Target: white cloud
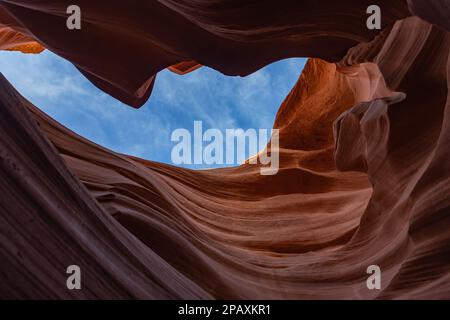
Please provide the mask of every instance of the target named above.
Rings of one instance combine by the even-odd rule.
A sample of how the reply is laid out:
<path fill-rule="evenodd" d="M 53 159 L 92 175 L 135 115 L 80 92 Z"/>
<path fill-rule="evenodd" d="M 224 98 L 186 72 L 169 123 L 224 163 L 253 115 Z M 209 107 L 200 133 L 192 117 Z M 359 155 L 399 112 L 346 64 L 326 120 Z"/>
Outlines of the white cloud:
<path fill-rule="evenodd" d="M 158 74 L 153 93 L 148 103 L 138 110 L 126 106 L 101 91 L 88 82 L 70 63 L 47 51 L 39 55 L 25 55 L 15 52 L 0 52 L 0 70 L 21 93 L 32 102 L 58 121 L 90 140 L 119 152 L 125 153 L 158 161 L 170 162 L 170 154 L 173 144 L 170 140 L 171 131 L 182 127 L 192 131 L 194 120 L 202 120 L 204 129 L 217 128 L 224 132 L 228 128 L 271 128 L 278 108 L 282 101 L 298 78 L 303 62 L 298 59 L 279 62 L 258 71 L 244 78 L 238 77 L 227 77 L 214 70 L 204 67 L 182 77 L 165 70 Z"/>

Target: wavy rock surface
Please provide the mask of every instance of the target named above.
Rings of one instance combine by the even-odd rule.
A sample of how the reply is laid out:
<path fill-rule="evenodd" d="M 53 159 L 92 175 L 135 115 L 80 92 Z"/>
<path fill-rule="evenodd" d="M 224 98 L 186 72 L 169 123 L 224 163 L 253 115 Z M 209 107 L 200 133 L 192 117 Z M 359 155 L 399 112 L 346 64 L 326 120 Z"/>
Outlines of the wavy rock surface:
<path fill-rule="evenodd" d="M 332 61 L 339 60 L 349 48 L 360 42 L 370 39 L 377 33 L 366 28 L 366 9 L 374 1 L 364 0 L 353 0 L 337 5 L 334 0 L 318 1 L 285 0 L 280 3 L 269 1 L 215 1 L 169 0 L 157 1 L 137 0 L 131 6 L 128 2 L 103 0 L 99 1 L 79 0 L 77 4 L 82 10 L 82 29 L 76 32 L 66 29 L 66 9 L 72 2 L 65 0 L 1 0 L 2 7 L 16 20 L 15 27 L 26 35 L 36 38 L 42 45 L 74 63 L 84 75 L 96 85 L 116 98 L 132 106 L 139 107 L 148 99 L 157 72 L 177 63 L 193 60 L 229 75 L 247 75 L 273 61 L 294 56 L 317 57 Z M 383 0 L 377 1 L 383 8 L 383 26 L 392 25 L 396 20 L 410 15 L 406 1 Z"/>
<path fill-rule="evenodd" d="M 383 13 L 383 31 L 369 31 L 365 26 L 366 1 L 349 1 L 339 7 L 332 1 L 251 2 L 215 1 L 137 1 L 133 8 L 119 2 L 110 3 L 108 12 L 100 11 L 102 1 L 81 1 L 88 30 L 70 36 L 57 25 L 64 22 L 61 1 L 5 1 L 0 2 L 16 22 L 15 30 L 72 61 L 98 87 L 133 106 L 141 106 L 150 93 L 156 72 L 168 66 L 182 74 L 202 64 L 229 74 L 247 74 L 272 61 L 291 56 L 310 56 L 328 60 L 310 59 L 298 81 L 278 111 L 274 126 L 280 129 L 280 170 L 275 176 L 260 176 L 258 166 L 246 164 L 235 168 L 193 171 L 118 154 L 85 140 L 54 121 L 24 99 L 3 78 L 0 83 L 0 203 L 1 235 L 0 256 L 2 260 L 0 296 L 28 298 L 263 298 L 295 299 L 450 298 L 450 103 L 448 99 L 450 68 L 450 37 L 443 19 L 435 11 L 447 8 L 436 1 L 425 10 L 421 1 L 378 1 Z M 65 266 L 76 263 L 84 270 L 83 291 L 68 291 L 65 286 Z M 382 268 L 382 290 L 368 290 L 366 268 L 374 263 Z M 41 23 L 44 15 L 48 24 Z"/>
<path fill-rule="evenodd" d="M 0 4 L 0 50 L 20 51 L 24 53 L 40 53 L 45 49 L 33 38 L 25 35 L 25 31 L 18 26 L 20 25 Z"/>

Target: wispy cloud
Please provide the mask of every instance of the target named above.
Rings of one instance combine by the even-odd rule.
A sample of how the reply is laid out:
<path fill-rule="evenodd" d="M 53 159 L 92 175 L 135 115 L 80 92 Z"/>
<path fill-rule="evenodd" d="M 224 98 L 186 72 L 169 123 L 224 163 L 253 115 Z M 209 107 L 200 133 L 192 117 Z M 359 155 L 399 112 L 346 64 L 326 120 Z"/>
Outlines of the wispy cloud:
<path fill-rule="evenodd" d="M 170 163 L 171 150 L 174 144 L 170 140 L 171 132 L 179 127 L 192 130 L 195 119 L 203 121 L 204 129 L 217 128 L 223 131 L 228 128 L 271 128 L 279 106 L 297 79 L 304 65 L 305 59 L 291 59 L 275 63 L 246 77 L 227 77 L 214 70 L 204 67 L 182 77 L 165 70 L 158 74 L 153 93 L 149 101 L 140 109 L 136 110 L 125 105 L 99 90 L 91 84 L 68 62 L 47 51 L 39 55 L 25 55 L 14 52 L 0 52 L 0 70 L 17 89 L 33 103 L 58 121 L 83 136 L 112 150 L 153 160 Z"/>

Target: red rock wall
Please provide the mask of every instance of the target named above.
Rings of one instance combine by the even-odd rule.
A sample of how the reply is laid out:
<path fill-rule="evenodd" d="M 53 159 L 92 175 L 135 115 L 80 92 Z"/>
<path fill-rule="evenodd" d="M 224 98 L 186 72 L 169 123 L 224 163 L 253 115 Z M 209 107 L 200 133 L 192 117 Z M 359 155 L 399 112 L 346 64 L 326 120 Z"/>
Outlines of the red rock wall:
<path fill-rule="evenodd" d="M 383 31 L 375 32 L 365 29 L 365 1 L 349 1 L 338 6 L 335 1 L 261 1 L 246 5 L 232 1 L 187 1 L 137 2 L 136 8 L 114 1 L 106 14 L 86 0 L 88 31 L 65 41 L 59 31 L 49 32 L 40 19 L 44 11 L 50 24 L 62 22 L 60 7 L 50 5 L 61 1 L 5 1 L 2 5 L 29 31 L 46 47 L 73 61 L 88 78 L 112 95 L 138 107 L 146 100 L 156 71 L 187 60 L 176 68 L 181 74 L 196 65 L 192 60 L 229 74 L 246 74 L 276 59 L 299 55 L 321 58 L 310 59 L 296 85 L 280 107 L 273 127 L 280 128 L 280 170 L 275 176 L 261 176 L 257 166 L 245 164 L 235 168 L 193 171 L 118 154 L 81 138 L 51 119 L 17 94 L 4 78 L 0 82 L 0 194 L 2 282 L 0 297 L 43 298 L 263 298 L 296 299 L 450 298 L 450 177 L 449 32 L 441 13 L 447 2 L 431 1 L 424 11 L 422 1 L 379 1 L 383 14 Z M 65 266 L 75 263 L 85 270 L 84 290 L 74 292 L 65 289 Z M 366 268 L 373 263 L 382 268 L 382 290 L 368 290 Z M 126 63 L 118 68 L 117 61 L 121 57 Z M 88 46 L 95 37 L 98 48 Z"/>

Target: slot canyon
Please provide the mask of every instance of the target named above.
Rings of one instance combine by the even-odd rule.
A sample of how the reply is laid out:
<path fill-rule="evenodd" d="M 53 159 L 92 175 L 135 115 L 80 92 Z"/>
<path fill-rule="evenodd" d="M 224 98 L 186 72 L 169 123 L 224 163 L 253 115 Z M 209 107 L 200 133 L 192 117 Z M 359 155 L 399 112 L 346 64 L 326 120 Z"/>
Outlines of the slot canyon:
<path fill-rule="evenodd" d="M 83 29 L 74 32 L 65 28 L 69 1 L 43 0 L 1 0 L 0 5 L 0 49 L 38 55 L 46 49 L 71 62 L 93 85 L 132 108 L 140 108 L 150 97 L 158 72 L 168 68 L 181 77 L 205 65 L 229 76 L 246 76 L 273 62 L 292 57 L 309 58 L 297 82 L 278 109 L 273 127 L 279 130 L 279 169 L 276 175 L 261 175 L 257 164 L 204 170 L 192 170 L 111 151 L 76 134 L 30 103 L 0 74 L 0 299 L 450 299 L 450 18 L 450 1 L 429 0 L 269 1 L 195 0 L 75 1 L 82 9 Z M 83 290 L 67 290 L 65 267 L 75 263 L 83 269 Z M 366 8 L 374 3 L 381 8 L 382 26 L 379 31 L 366 28 Z M 378 265 L 382 271 L 381 290 L 367 290 L 367 266 Z"/>

